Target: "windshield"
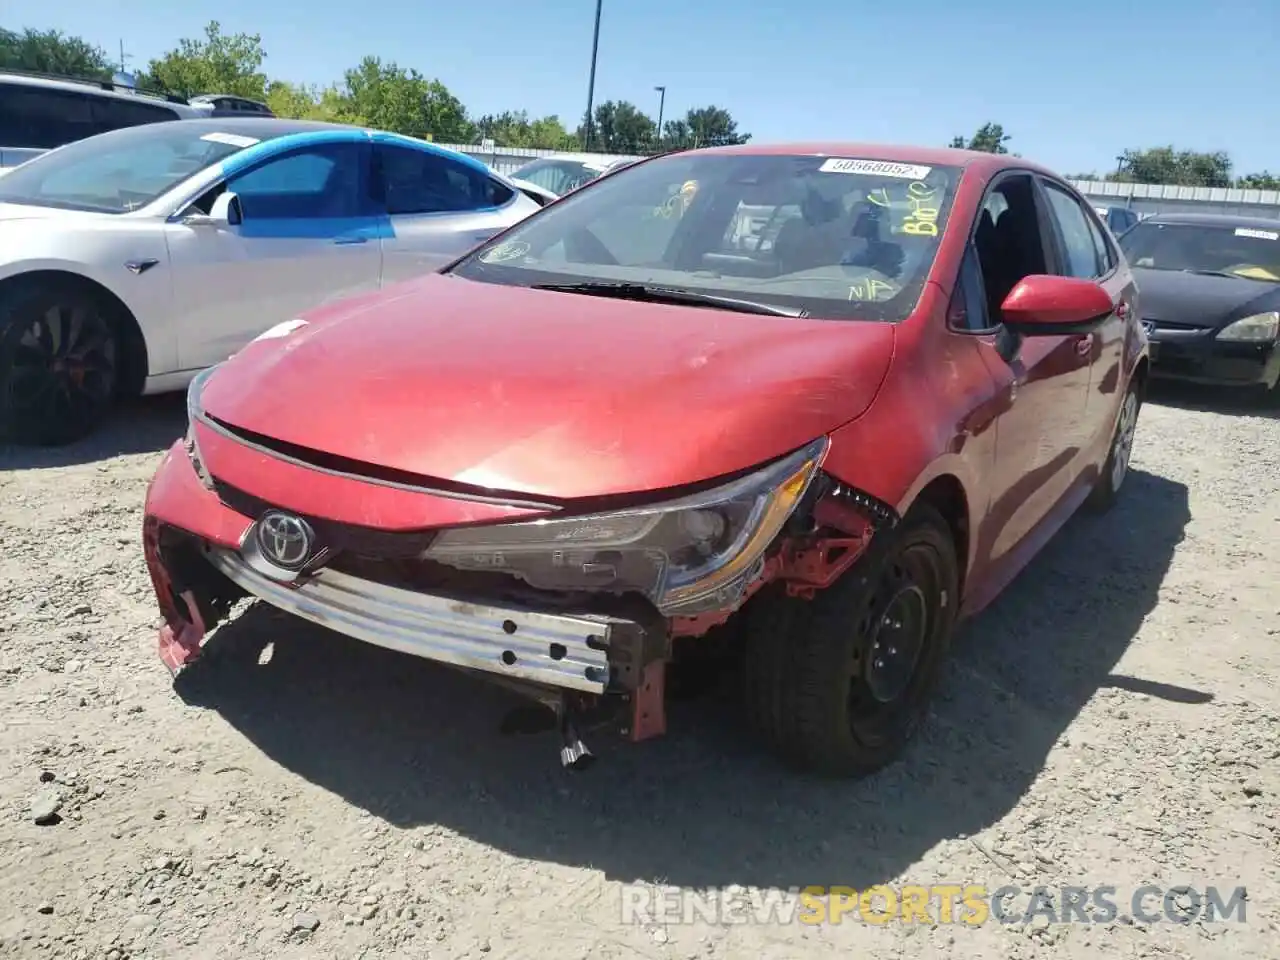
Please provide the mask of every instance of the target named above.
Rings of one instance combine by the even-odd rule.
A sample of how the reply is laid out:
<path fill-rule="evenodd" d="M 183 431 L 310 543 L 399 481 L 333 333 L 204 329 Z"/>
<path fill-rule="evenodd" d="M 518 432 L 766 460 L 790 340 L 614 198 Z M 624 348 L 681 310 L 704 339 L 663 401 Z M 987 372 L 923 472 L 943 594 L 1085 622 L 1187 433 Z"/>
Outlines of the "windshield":
<path fill-rule="evenodd" d="M 125 128 L 80 140 L 37 157 L 0 178 L 0 201 L 108 213 L 124 213 L 142 207 L 199 171 L 259 141 L 253 138 L 209 131 L 208 125 L 191 126 L 185 119 Z"/>
<path fill-rule="evenodd" d="M 1132 266 L 1158 270 L 1223 273 L 1261 281 L 1280 282 L 1280 221 L 1274 229 L 1265 228 L 1176 223 L 1153 223 L 1139 222 L 1119 239 L 1119 245 Z"/>
<path fill-rule="evenodd" d="M 546 158 L 534 161 L 519 168 L 511 176 L 534 184 L 561 195 L 569 192 L 601 175 L 608 167 L 598 163 L 589 163 L 582 161 Z"/>
<path fill-rule="evenodd" d="M 517 285 L 616 282 L 653 285 L 804 310 L 817 317 L 902 321 L 913 311 L 938 248 L 958 180 L 958 169 L 852 158 L 708 153 L 671 155 L 625 168 L 553 206 L 464 258 L 450 272 L 478 281 Z"/>

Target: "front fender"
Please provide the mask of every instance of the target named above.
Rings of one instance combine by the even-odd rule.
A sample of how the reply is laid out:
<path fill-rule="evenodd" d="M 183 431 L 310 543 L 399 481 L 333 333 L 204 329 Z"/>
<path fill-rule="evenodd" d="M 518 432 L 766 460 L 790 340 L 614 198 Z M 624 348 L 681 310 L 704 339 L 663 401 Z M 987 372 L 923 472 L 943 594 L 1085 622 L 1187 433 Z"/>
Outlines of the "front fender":
<path fill-rule="evenodd" d="M 134 220 L 122 225 L 126 235 L 104 235 L 103 230 L 78 230 L 55 229 L 58 218 L 46 221 L 35 219 L 0 223 L 0 284 L 20 276 L 46 271 L 70 274 L 87 279 L 111 292 L 129 310 L 141 331 L 147 352 L 149 374 L 154 375 L 177 369 L 178 332 L 171 321 L 174 287 L 163 226 Z M 126 264 L 155 260 L 155 266 L 133 273 Z"/>

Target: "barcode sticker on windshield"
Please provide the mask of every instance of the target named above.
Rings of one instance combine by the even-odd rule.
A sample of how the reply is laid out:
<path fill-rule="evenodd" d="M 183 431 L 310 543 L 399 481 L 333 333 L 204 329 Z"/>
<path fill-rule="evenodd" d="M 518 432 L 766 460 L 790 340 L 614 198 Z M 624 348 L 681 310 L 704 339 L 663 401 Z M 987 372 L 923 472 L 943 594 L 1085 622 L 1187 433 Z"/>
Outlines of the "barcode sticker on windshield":
<path fill-rule="evenodd" d="M 257 138 L 221 132 L 212 132 L 201 137 L 202 140 L 210 142 L 221 143 L 227 145 L 245 148 L 252 146 L 260 142 Z"/>
<path fill-rule="evenodd" d="M 829 158 L 819 168 L 819 172 L 883 176 L 915 180 L 923 180 L 931 171 L 931 167 L 927 166 L 866 159 Z"/>
<path fill-rule="evenodd" d="M 1280 232 L 1271 231 L 1247 228 L 1237 228 L 1234 232 L 1235 236 L 1269 240 L 1275 241 L 1280 239 Z"/>

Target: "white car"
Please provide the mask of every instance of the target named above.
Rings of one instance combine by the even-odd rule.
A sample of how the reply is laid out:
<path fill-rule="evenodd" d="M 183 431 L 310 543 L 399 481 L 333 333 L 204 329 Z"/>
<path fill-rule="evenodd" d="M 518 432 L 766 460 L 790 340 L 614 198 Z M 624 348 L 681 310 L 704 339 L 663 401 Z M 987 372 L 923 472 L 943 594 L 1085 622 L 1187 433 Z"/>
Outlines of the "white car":
<path fill-rule="evenodd" d="M 557 198 L 619 167 L 633 162 L 630 158 L 613 158 L 590 154 L 559 154 L 533 160 L 509 174 L 512 180 L 538 187 Z"/>
<path fill-rule="evenodd" d="M 95 430 L 117 396 L 181 390 L 201 370 L 223 360 L 266 330 L 324 302 L 372 291 L 432 271 L 542 207 L 542 202 L 475 159 L 416 139 L 341 125 L 256 117 L 180 120 L 123 129 L 78 141 L 41 155 L 0 178 L 0 439 L 45 446 L 70 442 Z"/>

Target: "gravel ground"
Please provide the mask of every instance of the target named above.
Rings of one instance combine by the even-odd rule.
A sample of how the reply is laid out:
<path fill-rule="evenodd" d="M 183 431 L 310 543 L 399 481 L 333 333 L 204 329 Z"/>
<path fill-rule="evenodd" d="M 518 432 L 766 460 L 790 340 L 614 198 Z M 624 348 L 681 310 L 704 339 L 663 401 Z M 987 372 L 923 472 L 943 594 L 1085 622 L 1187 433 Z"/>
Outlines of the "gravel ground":
<path fill-rule="evenodd" d="M 0 956 L 33 957 L 382 957 L 447 958 L 800 957 L 1274 957 L 1280 955 L 1280 655 L 1280 469 L 1280 418 L 1232 407 L 1217 394 L 1160 391 L 1143 410 L 1128 491 L 1108 518 L 1076 517 L 993 608 L 962 630 L 942 697 L 921 740 L 903 762 L 863 784 L 815 784 L 783 773 L 745 737 L 731 701 L 713 696 L 677 706 L 668 738 L 642 745 L 596 744 L 602 761 L 581 777 L 561 773 L 551 739 L 500 737 L 496 724 L 509 696 L 474 681 L 251 608 L 219 634 L 224 653 L 173 684 L 155 654 L 156 613 L 139 546 L 143 493 L 164 445 L 183 430 L 181 396 L 136 403 L 94 441 L 62 452 L 0 451 Z M 1115 886 L 1119 917 L 1097 923 L 873 924 L 852 914 L 836 925 L 715 922 L 694 911 L 686 923 L 623 922 L 624 885 L 638 882 L 719 889 L 751 903 L 759 890 L 811 885 L 939 884 Z M 1143 885 L 1247 888 L 1246 920 L 1141 922 L 1129 916 L 1130 892 Z"/>

